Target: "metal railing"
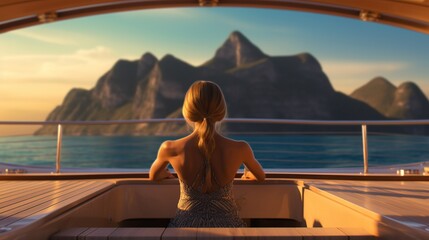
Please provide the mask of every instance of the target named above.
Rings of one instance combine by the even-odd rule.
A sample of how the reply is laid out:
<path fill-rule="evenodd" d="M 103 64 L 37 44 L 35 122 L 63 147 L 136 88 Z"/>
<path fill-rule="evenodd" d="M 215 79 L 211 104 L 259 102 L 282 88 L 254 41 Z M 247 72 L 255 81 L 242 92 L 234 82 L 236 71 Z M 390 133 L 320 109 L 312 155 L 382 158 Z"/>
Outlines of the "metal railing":
<path fill-rule="evenodd" d="M 314 125 L 353 126 L 361 126 L 362 140 L 363 164 L 364 174 L 368 174 L 368 146 L 367 125 L 382 126 L 419 125 L 429 125 L 429 119 L 419 120 L 350 120 L 344 121 L 322 120 L 310 120 L 288 119 L 276 119 L 254 118 L 227 118 L 222 121 L 226 123 L 255 123 L 297 125 Z M 57 125 L 58 129 L 57 134 L 56 159 L 56 173 L 61 173 L 61 153 L 63 133 L 63 125 L 103 125 L 126 124 L 158 123 L 168 122 L 171 123 L 183 123 L 186 121 L 182 118 L 169 118 L 167 119 L 151 119 L 129 120 L 99 121 L 0 121 L 0 125 Z"/>

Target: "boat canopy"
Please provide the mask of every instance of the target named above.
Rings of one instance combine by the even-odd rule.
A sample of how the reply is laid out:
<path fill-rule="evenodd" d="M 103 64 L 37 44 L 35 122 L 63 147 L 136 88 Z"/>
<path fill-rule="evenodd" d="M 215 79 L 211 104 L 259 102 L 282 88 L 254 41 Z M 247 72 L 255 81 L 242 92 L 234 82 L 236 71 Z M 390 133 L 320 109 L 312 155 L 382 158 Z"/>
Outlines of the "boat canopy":
<path fill-rule="evenodd" d="M 0 3 L 0 33 L 35 25 L 50 22 L 100 14 L 135 10 L 159 8 L 208 6 L 231 7 L 246 7 L 267 8 L 302 11 L 332 15 L 360 19 L 364 21 L 369 21 L 378 22 L 429 34 L 429 0 L 313 0 L 48 0 L 2 0 Z"/>

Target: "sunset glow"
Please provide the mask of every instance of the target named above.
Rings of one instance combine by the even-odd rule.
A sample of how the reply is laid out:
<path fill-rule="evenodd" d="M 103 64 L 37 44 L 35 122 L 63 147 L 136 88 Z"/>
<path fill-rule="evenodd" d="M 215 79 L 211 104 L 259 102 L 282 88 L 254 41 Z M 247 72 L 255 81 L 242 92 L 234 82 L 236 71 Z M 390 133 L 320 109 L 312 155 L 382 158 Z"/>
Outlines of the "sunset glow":
<path fill-rule="evenodd" d="M 396 85 L 406 81 L 412 81 L 419 85 L 425 94 L 429 96 L 429 70 L 427 66 L 429 51 L 429 36 L 423 34 L 379 24 L 328 16 L 277 10 L 244 8 L 181 8 L 177 9 L 146 10 L 95 16 L 43 25 L 14 31 L 0 35 L 0 120 L 45 120 L 48 114 L 61 103 L 68 91 L 73 88 L 91 89 L 98 79 L 119 59 L 137 60 L 146 52 L 151 52 L 159 59 L 168 53 L 196 66 L 202 64 L 213 56 L 216 50 L 233 30 L 239 30 L 255 43 L 265 53 L 272 56 L 280 55 L 285 56 L 308 52 L 317 58 L 335 89 L 348 94 L 376 76 L 383 76 Z M 0 129 L 0 135 L 30 134 L 39 126 L 18 129 L 8 127 Z"/>

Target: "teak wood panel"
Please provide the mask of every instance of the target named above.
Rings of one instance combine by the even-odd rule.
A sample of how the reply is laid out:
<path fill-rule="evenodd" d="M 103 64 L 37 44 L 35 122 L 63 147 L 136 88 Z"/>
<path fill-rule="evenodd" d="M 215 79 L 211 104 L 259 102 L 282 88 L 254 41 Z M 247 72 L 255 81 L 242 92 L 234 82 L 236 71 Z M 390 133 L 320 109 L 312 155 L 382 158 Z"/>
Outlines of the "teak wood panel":
<path fill-rule="evenodd" d="M 43 218 L 57 211 L 63 211 L 68 210 L 68 207 L 71 207 L 87 200 L 91 197 L 92 194 L 96 194 L 101 191 L 102 191 L 112 184 L 104 182 L 97 182 L 83 189 L 81 188 L 78 193 L 75 192 L 66 196 L 60 196 L 53 201 L 36 207 L 21 214 L 26 216 L 20 220 L 13 223 L 8 226 L 15 227 L 19 227 L 38 220 Z"/>
<path fill-rule="evenodd" d="M 9 182 L 4 181 L 0 181 L 0 199 L 3 199 L 7 197 L 13 196 L 14 194 L 33 189 L 43 185 L 45 183 L 49 181 L 38 181 L 37 183 L 33 183 L 30 181 L 7 181 Z"/>
<path fill-rule="evenodd" d="M 429 216 L 429 182 L 382 182 L 360 181 L 322 181 L 312 181 L 308 182 L 309 185 L 314 186 L 324 191 L 326 191 L 334 195 L 382 215 L 395 216 Z"/>
<path fill-rule="evenodd" d="M 90 186 L 94 182 L 76 183 L 72 183 L 60 182 L 56 181 L 51 185 L 49 190 L 35 191 L 31 194 L 24 197 L 17 197 L 12 205 L 4 206 L 0 208 L 0 225 L 5 225 L 2 220 L 6 216 L 13 216 L 17 213 L 42 205 L 53 201 L 57 198 L 62 196 L 66 196 L 80 190 L 81 189 L 85 189 L 86 186 Z"/>
<path fill-rule="evenodd" d="M 400 181 L 394 182 L 390 181 L 386 182 L 380 181 L 333 181 L 319 180 L 315 181 L 311 180 L 306 182 L 310 190 L 315 192 L 328 198 L 339 202 L 372 218 L 377 220 L 379 230 L 388 238 L 399 237 L 395 235 L 388 235 L 394 230 L 401 234 L 426 239 L 429 237 L 429 233 L 426 229 L 429 224 L 429 182 L 424 181 L 418 182 L 412 182 Z"/>
<path fill-rule="evenodd" d="M 27 204 L 31 204 L 31 202 L 48 197 L 50 194 L 65 191 L 73 186 L 77 187 L 79 183 L 74 183 L 70 181 L 64 182 L 54 181 L 56 182 L 47 182 L 40 186 L 34 186 L 33 188 L 19 191 L 18 193 L 12 193 L 8 195 L 10 196 L 0 200 L 0 213 L 4 212 L 5 208 L 11 205 L 17 206 L 21 206 Z"/>
<path fill-rule="evenodd" d="M 69 180 L 67 181 L 43 181 L 42 183 L 39 181 L 30 181 L 25 183 L 27 189 L 25 193 L 15 194 L 8 194 L 7 201 L 0 206 L 0 225 L 3 226 L 10 226 L 8 225 L 21 226 L 26 225 L 68 205 L 77 202 L 90 195 L 114 184 L 109 181 L 98 181 L 94 180 L 90 181 L 77 181 Z M 23 187 L 23 182 L 17 182 L 19 186 Z M 8 187 L 13 187 L 9 185 Z"/>

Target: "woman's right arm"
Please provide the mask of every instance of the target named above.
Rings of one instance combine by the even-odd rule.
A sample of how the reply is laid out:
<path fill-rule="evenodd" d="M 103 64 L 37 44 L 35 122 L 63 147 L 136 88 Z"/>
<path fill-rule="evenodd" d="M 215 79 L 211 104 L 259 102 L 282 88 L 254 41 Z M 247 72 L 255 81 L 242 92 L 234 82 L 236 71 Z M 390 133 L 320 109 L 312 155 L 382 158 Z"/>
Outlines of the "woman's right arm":
<path fill-rule="evenodd" d="M 247 142 L 241 142 L 242 146 L 241 156 L 242 155 L 243 157 L 243 162 L 245 166 L 250 172 L 250 174 L 245 172 L 245 174 L 243 174 L 242 179 L 256 180 L 260 181 L 264 181 L 265 179 L 265 173 L 260 164 L 255 158 L 253 152 L 251 148 Z"/>
<path fill-rule="evenodd" d="M 168 178 L 174 178 L 174 176 L 168 171 L 167 167 L 169 163 L 168 158 L 169 160 L 169 142 L 167 141 L 163 143 L 162 143 L 159 149 L 157 157 L 153 163 L 150 169 L 149 174 L 149 179 L 153 181 L 156 181 Z"/>

